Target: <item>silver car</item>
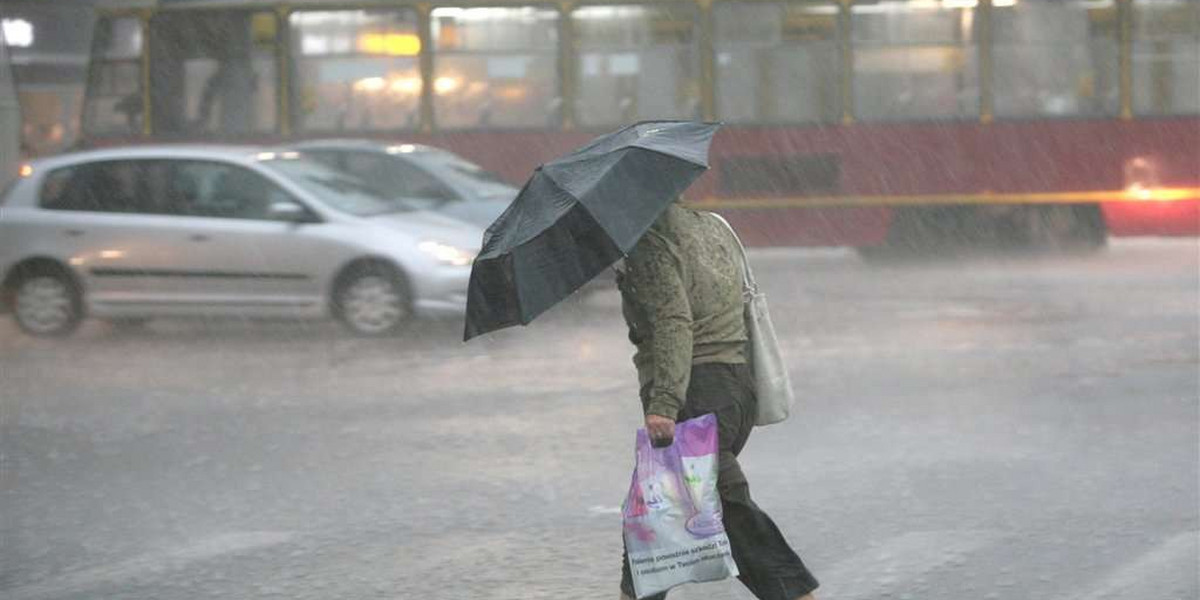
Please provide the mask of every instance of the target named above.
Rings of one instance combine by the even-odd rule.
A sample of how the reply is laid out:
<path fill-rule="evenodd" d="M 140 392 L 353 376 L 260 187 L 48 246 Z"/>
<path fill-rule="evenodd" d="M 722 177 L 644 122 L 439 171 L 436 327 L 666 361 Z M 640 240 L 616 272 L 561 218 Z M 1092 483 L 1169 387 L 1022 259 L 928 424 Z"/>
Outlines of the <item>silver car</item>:
<path fill-rule="evenodd" d="M 299 143 L 290 148 L 333 168 L 358 177 L 384 195 L 404 198 L 422 208 L 434 211 L 486 228 L 505 210 L 518 193 L 518 189 L 482 167 L 446 150 L 418 144 L 391 144 L 367 139 L 327 139 Z"/>
<path fill-rule="evenodd" d="M 381 197 L 360 181 L 290 152 L 214 146 L 137 146 L 64 155 L 30 163 L 0 201 L 0 293 L 21 329 L 38 337 L 67 335 L 86 315 L 121 323 L 139 323 L 158 316 L 213 316 L 320 318 L 333 315 L 355 332 L 374 336 L 394 332 L 412 317 L 463 314 L 470 267 L 482 239 L 482 229 L 445 216 L 417 209 L 401 199 Z"/>

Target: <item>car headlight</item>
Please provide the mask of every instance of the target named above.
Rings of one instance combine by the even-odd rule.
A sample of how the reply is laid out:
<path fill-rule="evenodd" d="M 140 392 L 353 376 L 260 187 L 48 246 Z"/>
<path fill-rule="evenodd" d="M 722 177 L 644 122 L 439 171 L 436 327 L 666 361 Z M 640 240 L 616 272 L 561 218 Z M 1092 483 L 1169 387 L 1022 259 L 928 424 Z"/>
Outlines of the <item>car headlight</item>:
<path fill-rule="evenodd" d="M 476 252 L 448 244 L 436 241 L 426 241 L 419 243 L 417 248 L 440 263 L 455 266 L 467 266 L 471 265 L 476 255 Z"/>

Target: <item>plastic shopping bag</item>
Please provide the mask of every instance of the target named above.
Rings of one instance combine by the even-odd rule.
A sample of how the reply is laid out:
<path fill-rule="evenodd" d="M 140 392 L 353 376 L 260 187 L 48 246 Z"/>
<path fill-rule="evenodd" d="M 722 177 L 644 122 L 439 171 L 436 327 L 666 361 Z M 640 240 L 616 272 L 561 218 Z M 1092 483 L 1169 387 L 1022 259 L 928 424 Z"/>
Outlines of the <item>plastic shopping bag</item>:
<path fill-rule="evenodd" d="M 638 598 L 643 598 L 685 583 L 721 580 L 738 574 L 723 525 L 720 500 L 717 490 L 718 431 L 715 415 L 708 414 L 676 424 L 674 443 L 668 447 L 654 449 L 644 428 L 637 432 L 636 465 L 628 495 L 623 506 L 624 537 L 635 591 Z"/>

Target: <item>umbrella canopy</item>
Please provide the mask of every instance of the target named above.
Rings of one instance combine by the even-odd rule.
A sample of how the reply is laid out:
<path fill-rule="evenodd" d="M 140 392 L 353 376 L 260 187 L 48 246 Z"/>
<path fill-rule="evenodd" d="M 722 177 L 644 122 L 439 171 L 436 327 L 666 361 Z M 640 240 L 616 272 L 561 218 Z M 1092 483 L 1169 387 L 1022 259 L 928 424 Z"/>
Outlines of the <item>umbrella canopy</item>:
<path fill-rule="evenodd" d="M 473 265 L 469 284 L 464 341 L 481 334 L 517 324 L 525 325 L 628 253 L 665 208 L 708 168 L 708 148 L 719 124 L 681 121 L 644 121 L 596 139 L 580 149 L 537 168 L 512 203 L 485 232 L 483 246 Z"/>

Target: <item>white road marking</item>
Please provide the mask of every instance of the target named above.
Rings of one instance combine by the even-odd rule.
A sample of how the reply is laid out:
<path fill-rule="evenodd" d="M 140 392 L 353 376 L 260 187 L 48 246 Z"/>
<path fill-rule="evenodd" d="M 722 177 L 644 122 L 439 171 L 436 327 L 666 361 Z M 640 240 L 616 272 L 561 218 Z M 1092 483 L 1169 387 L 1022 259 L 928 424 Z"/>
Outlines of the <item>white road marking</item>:
<path fill-rule="evenodd" d="M 1093 600 L 1139 598 L 1152 598 L 1156 600 L 1195 600 L 1200 589 L 1200 531 L 1187 531 L 1167 539 L 1134 561 L 1123 566 L 1088 589 L 1072 596 L 1070 600 Z"/>
<path fill-rule="evenodd" d="M 282 544 L 295 537 L 291 532 L 234 532 L 207 537 L 187 546 L 159 553 L 147 554 L 110 564 L 68 573 L 49 580 L 2 591 L 1 595 L 7 600 L 35 600 L 83 592 L 96 587 L 136 578 L 143 575 L 160 573 L 181 568 L 187 564 Z"/>
<path fill-rule="evenodd" d="M 622 510 L 620 506 L 604 506 L 596 505 L 588 508 L 588 512 L 592 514 L 607 515 L 611 515 L 615 514 L 618 515 L 622 514 Z"/>

